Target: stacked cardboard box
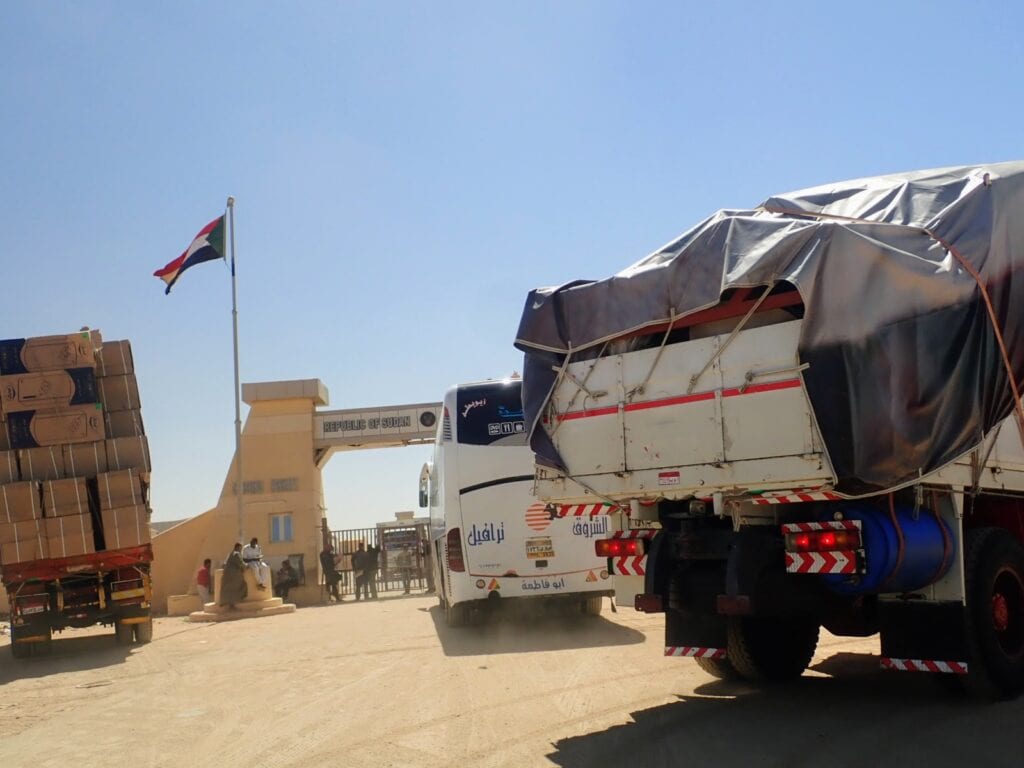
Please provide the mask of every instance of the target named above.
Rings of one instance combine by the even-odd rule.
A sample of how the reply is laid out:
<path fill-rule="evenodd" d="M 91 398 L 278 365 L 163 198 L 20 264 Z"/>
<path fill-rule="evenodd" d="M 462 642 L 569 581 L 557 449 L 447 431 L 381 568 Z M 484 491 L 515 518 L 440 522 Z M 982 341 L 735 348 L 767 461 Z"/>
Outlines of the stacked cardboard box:
<path fill-rule="evenodd" d="M 0 341 L 0 540 L 0 564 L 51 557 L 68 557 L 108 549 L 136 546 L 149 542 L 148 475 L 150 468 L 148 443 L 142 424 L 139 393 L 129 341 L 103 342 L 97 330 L 68 335 Z"/>

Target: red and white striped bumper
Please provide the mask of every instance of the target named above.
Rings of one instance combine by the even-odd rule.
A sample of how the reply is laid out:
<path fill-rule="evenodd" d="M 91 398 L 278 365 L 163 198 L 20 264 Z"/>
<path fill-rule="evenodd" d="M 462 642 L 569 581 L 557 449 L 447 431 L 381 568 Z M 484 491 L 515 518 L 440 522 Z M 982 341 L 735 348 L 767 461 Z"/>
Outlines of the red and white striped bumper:
<path fill-rule="evenodd" d="M 969 672 L 967 662 L 928 660 L 902 659 L 883 657 L 881 661 L 881 668 L 890 670 L 954 674 L 965 675 Z"/>
<path fill-rule="evenodd" d="M 669 646 L 665 648 L 664 655 L 668 657 L 687 657 L 717 659 L 726 659 L 726 650 L 721 648 L 696 647 L 684 646 Z"/>
<path fill-rule="evenodd" d="M 613 514 L 622 510 L 620 507 L 614 506 L 607 504 L 598 503 L 596 504 L 564 505 L 559 505 L 556 510 L 556 517 L 588 517 Z"/>
<path fill-rule="evenodd" d="M 843 498 L 835 493 L 827 491 L 817 491 L 815 492 L 786 492 L 775 494 L 766 494 L 752 499 L 753 503 L 757 505 L 762 505 L 819 501 L 837 501 Z"/>

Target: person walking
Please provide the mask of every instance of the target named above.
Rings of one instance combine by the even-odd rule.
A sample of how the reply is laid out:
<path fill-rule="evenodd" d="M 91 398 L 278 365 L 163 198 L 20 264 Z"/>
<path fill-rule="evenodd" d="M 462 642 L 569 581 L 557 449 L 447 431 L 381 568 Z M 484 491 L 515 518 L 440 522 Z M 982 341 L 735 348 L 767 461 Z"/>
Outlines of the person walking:
<path fill-rule="evenodd" d="M 319 557 L 324 579 L 328 594 L 328 603 L 332 597 L 337 602 L 341 602 L 342 598 L 339 593 L 338 584 L 340 577 L 336 567 L 338 558 L 334 553 L 332 544 L 327 542 Z"/>
<path fill-rule="evenodd" d="M 410 594 L 410 586 L 412 566 L 412 556 L 409 545 L 404 545 L 400 551 L 396 559 L 396 564 L 400 574 L 404 589 L 404 594 Z"/>
<path fill-rule="evenodd" d="M 202 607 L 211 601 L 211 570 L 212 560 L 208 558 L 203 561 L 202 565 L 198 570 L 196 576 L 196 586 Z"/>

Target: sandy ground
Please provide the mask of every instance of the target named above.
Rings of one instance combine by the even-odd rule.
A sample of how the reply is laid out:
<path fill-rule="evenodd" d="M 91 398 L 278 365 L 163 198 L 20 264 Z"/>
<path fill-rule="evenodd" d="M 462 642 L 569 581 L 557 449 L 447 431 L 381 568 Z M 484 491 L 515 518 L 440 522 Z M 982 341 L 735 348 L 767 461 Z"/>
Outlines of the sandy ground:
<path fill-rule="evenodd" d="M 127 649 L 115 645 L 112 634 L 95 629 L 59 634 L 52 657 L 17 661 L 0 645 L 0 764 L 7 766 L 297 766 L 630 766 L 966 766 L 1024 766 L 1024 701 L 985 706 L 948 691 L 928 676 L 878 671 L 875 640 L 847 640 L 824 635 L 812 669 L 797 683 L 766 691 L 709 679 L 690 661 L 662 657 L 661 618 L 624 610 L 598 618 L 549 618 L 527 622 L 498 621 L 463 630 L 447 630 L 433 597 L 414 597 L 301 609 L 296 614 L 218 624 L 190 624 L 181 619 L 159 619 L 153 644 Z"/>

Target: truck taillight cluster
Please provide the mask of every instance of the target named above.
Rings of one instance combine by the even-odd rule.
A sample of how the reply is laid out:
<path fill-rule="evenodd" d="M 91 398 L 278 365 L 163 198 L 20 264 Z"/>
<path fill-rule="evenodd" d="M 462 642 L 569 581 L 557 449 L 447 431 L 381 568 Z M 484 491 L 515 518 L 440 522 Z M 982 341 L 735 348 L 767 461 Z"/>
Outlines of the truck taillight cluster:
<path fill-rule="evenodd" d="M 833 530 L 811 531 L 787 534 L 785 538 L 786 550 L 792 552 L 823 552 L 857 550 L 861 547 L 861 535 L 859 530 L 853 529 L 846 530 Z"/>
<path fill-rule="evenodd" d="M 448 566 L 451 571 L 460 572 L 465 572 L 465 565 L 461 540 L 460 528 L 453 528 L 448 531 L 446 538 L 446 552 Z"/>
<path fill-rule="evenodd" d="M 597 556 L 602 557 L 638 556 L 646 554 L 646 540 L 639 538 L 615 538 L 611 539 L 601 539 L 595 541 L 595 551 Z"/>

